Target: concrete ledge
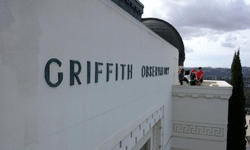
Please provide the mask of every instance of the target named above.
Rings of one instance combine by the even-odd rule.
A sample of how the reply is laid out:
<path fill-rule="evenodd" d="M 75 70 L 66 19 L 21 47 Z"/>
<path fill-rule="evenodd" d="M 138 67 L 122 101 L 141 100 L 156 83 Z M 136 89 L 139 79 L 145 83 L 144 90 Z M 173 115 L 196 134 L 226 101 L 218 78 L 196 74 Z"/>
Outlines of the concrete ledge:
<path fill-rule="evenodd" d="M 231 87 L 231 85 L 224 81 L 214 80 L 204 80 L 202 84 L 200 85 L 203 86 L 218 87 Z"/>
<path fill-rule="evenodd" d="M 174 85 L 172 86 L 173 92 L 172 91 L 172 96 L 176 97 L 188 97 L 199 98 L 214 99 L 212 98 L 225 100 L 229 99 L 232 93 L 232 86 L 224 81 L 219 81 L 205 80 L 202 85 L 203 86 L 190 86 Z"/>

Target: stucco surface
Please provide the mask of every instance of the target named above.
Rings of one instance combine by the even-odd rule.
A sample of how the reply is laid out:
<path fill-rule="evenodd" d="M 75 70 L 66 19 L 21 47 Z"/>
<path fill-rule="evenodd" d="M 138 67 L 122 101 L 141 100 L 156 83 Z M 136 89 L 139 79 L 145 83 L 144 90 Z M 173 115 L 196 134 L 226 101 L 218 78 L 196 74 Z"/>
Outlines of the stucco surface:
<path fill-rule="evenodd" d="M 55 150 L 60 149 L 64 150 L 95 149 L 104 145 L 110 149 L 125 137 L 119 136 L 131 131 L 123 130 L 134 127 L 133 121 L 138 120 L 147 112 L 160 104 L 165 105 L 164 109 L 164 123 L 168 128 L 164 128 L 164 138 L 169 139 L 171 135 L 171 87 L 177 64 L 174 59 L 178 56 L 178 50 L 162 39 L 112 2 L 108 0 L 75 0 L 71 1 L 63 0 L 46 0 L 42 1 L 18 0 L 0 0 L 0 87 L 0 141 L 1 149 L 8 150 L 39 150 L 46 149 Z M 127 73 L 125 69 L 125 79 L 121 81 L 121 68 L 119 68 L 119 79 L 115 82 L 115 67 L 110 68 L 114 71 L 110 75 L 110 81 L 106 83 L 106 63 L 133 65 L 133 79 L 127 80 Z M 144 65 L 169 67 L 170 74 L 165 76 L 142 78 L 140 69 Z M 58 72 L 63 72 L 63 81 L 58 87 L 52 88 L 46 83 L 44 75 L 45 65 L 52 58 L 56 58 L 62 62 L 61 68 L 55 63 L 50 65 L 51 82 L 55 83 L 58 79 Z M 82 83 L 70 86 L 70 60 L 75 60 L 81 62 L 82 70 L 79 76 Z M 95 62 L 103 62 L 99 69 L 103 71 L 99 76 L 99 82 L 95 83 L 94 77 L 95 73 Z M 87 61 L 91 61 L 91 83 L 87 85 Z"/>

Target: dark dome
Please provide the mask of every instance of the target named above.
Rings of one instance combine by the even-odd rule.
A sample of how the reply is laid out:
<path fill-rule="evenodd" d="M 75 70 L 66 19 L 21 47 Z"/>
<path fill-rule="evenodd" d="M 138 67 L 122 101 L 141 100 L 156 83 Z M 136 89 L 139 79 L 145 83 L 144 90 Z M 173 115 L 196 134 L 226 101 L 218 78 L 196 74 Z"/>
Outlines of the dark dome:
<path fill-rule="evenodd" d="M 163 20 L 155 18 L 143 18 L 142 21 L 142 23 L 161 37 L 175 47 L 179 50 L 179 66 L 183 66 L 183 63 L 185 59 L 185 56 L 184 45 L 181 37 L 177 30 L 170 24 L 167 22 Z"/>

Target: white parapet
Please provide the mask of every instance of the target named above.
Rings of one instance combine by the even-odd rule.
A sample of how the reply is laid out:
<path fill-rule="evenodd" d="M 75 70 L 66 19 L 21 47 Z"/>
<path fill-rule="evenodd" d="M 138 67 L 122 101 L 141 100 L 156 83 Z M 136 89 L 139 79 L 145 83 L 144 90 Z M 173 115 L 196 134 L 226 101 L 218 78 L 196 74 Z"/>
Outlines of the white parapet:
<path fill-rule="evenodd" d="M 228 100 L 232 93 L 232 86 L 227 83 L 223 81 L 213 81 L 205 80 L 201 86 L 189 86 L 173 85 L 172 90 L 172 94 L 173 98 L 172 107 L 173 112 L 172 115 L 172 123 L 173 127 L 172 134 L 172 149 L 178 149 L 207 150 L 216 149 L 221 150 L 226 149 L 227 135 L 227 129 L 228 107 Z"/>

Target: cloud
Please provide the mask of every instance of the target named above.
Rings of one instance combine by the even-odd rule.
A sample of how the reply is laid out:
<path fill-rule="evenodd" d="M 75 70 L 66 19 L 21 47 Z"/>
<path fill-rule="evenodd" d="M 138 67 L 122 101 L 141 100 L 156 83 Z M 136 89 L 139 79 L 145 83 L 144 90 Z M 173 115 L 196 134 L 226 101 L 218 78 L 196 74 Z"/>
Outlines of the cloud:
<path fill-rule="evenodd" d="M 230 48 L 234 48 L 237 46 L 234 44 L 237 44 L 237 37 L 233 35 L 233 33 L 229 34 L 228 34 L 223 42 L 221 42 L 221 46 Z"/>
<path fill-rule="evenodd" d="M 235 45 L 231 43 L 223 42 L 222 41 L 221 46 L 231 48 L 235 48 Z"/>
<path fill-rule="evenodd" d="M 220 32 L 227 32 L 248 29 L 250 29 L 250 5 L 246 4 L 245 0 L 212 0 L 214 1 L 208 0 L 188 0 L 190 1 L 182 0 L 172 0 L 164 1 L 166 0 L 161 0 L 162 3 L 153 9 L 151 10 L 151 14 L 155 17 L 157 17 L 166 21 L 173 25 L 182 34 L 186 35 L 186 33 L 190 33 L 192 28 L 192 33 L 195 33 L 202 29 L 209 29 L 214 30 Z M 141 0 L 142 2 L 147 0 Z M 186 36 L 192 36 L 191 34 Z"/>
<path fill-rule="evenodd" d="M 181 36 L 184 42 L 186 55 L 186 59 L 185 64 L 197 64 L 198 56 L 204 61 L 204 65 L 217 66 L 231 66 L 231 57 L 228 59 L 239 46 L 243 54 L 244 51 L 244 61 L 249 61 L 250 55 L 250 7 L 250 0 L 179 0 L 156 0 L 157 4 L 157 7 L 153 0 L 140 0 L 142 3 L 147 2 L 144 11 L 147 12 L 147 8 L 150 8 L 150 13 L 143 15 L 143 18 L 150 17 L 155 17 L 167 21 L 175 27 Z M 214 61 L 210 61 L 216 57 L 222 59 L 215 59 Z M 193 56 L 197 56 L 194 59 L 189 59 Z M 155 5 L 155 7 L 150 7 L 150 5 Z M 246 59 L 247 55 L 248 59 Z"/>
<path fill-rule="evenodd" d="M 204 36 L 206 33 L 206 31 L 202 30 L 204 29 L 193 27 L 188 27 L 187 26 L 179 28 L 175 27 L 183 39 L 184 40 L 189 40 L 193 37 L 197 37 Z"/>
<path fill-rule="evenodd" d="M 235 32 L 231 32 L 225 33 L 222 35 L 220 37 L 218 41 L 222 47 L 229 48 L 235 50 L 239 48 L 243 49 L 241 50 L 245 52 L 250 52 L 250 46 L 249 39 L 250 37 L 246 37 L 250 35 L 250 29 L 247 30 L 239 31 Z"/>
<path fill-rule="evenodd" d="M 193 49 L 188 46 L 186 46 L 185 49 L 185 53 L 193 53 L 195 51 Z"/>
<path fill-rule="evenodd" d="M 216 0 L 210 1 L 212 0 L 194 0 L 184 5 L 180 2 L 178 3 L 164 2 L 160 9 L 168 8 L 168 13 L 166 18 L 176 26 L 185 26 L 203 28 L 207 28 L 215 30 L 226 31 L 232 31 L 246 29 L 250 28 L 249 23 L 250 25 L 250 6 L 245 4 L 244 0 L 230 1 Z"/>

